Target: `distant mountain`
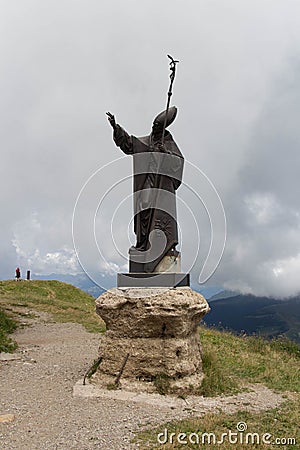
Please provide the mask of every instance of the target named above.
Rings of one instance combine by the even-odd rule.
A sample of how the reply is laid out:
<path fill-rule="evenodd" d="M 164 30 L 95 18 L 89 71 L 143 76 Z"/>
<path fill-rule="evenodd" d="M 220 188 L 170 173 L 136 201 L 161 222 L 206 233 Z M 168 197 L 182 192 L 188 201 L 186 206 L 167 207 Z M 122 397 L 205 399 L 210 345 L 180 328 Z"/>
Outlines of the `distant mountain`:
<path fill-rule="evenodd" d="M 221 287 L 217 286 L 202 286 L 199 290 L 199 286 L 200 285 L 196 286 L 192 284 L 191 287 L 194 290 L 198 292 L 202 295 L 207 299 L 211 299 L 225 292 Z"/>
<path fill-rule="evenodd" d="M 232 297 L 232 298 L 239 295 L 239 292 L 229 291 L 224 290 L 219 292 L 214 295 L 212 295 L 209 299 L 210 301 L 214 301 L 219 299 L 223 299 Z"/>
<path fill-rule="evenodd" d="M 203 321 L 208 325 L 221 329 L 228 329 L 237 333 L 256 334 L 267 338 L 283 336 L 300 343 L 300 296 L 281 300 L 265 297 L 256 297 L 252 295 L 236 295 L 219 299 L 209 299 L 211 310 L 205 317 Z"/>
<path fill-rule="evenodd" d="M 67 283 L 79 288 L 83 291 L 88 293 L 96 298 L 102 294 L 106 290 L 102 287 L 100 287 L 96 284 L 84 273 L 74 275 L 68 274 L 59 274 L 54 273 L 47 275 L 40 275 L 32 274 L 32 279 L 47 280 L 55 280 Z"/>

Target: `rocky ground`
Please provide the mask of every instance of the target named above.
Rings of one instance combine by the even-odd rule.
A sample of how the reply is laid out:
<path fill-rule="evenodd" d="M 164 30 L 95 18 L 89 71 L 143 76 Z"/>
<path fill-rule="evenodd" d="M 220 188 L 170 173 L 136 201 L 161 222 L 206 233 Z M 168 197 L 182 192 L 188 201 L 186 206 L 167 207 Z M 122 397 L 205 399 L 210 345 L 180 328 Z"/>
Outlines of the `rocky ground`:
<path fill-rule="evenodd" d="M 115 395 L 84 398 L 73 395 L 73 386 L 81 379 L 96 357 L 100 336 L 86 332 L 81 325 L 69 323 L 62 324 L 49 321 L 49 316 L 38 314 L 35 318 L 26 320 L 29 325 L 18 329 L 14 336 L 20 346 L 13 356 L 0 354 L 0 448 L 7 450 L 17 449 L 32 450 L 77 449 L 75 450 L 104 449 L 110 450 L 143 448 L 142 444 L 131 444 L 134 433 L 140 429 L 164 423 L 169 420 L 204 414 L 209 411 L 221 411 L 232 412 L 242 409 L 260 410 L 274 407 L 281 403 L 282 397 L 261 386 L 252 386 L 250 392 L 228 397 L 223 396 L 211 399 L 193 398 L 177 402 L 162 396 L 162 400 L 159 404 L 146 401 L 135 401 L 119 398 Z"/>

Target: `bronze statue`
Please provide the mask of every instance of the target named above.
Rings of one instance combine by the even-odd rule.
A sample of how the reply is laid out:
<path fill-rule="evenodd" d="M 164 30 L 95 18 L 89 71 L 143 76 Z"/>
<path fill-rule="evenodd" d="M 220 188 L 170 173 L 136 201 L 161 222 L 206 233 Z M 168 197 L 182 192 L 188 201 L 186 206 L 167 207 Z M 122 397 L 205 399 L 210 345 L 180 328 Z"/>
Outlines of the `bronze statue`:
<path fill-rule="evenodd" d="M 175 193 L 182 181 L 184 159 L 170 132 L 165 129 L 176 119 L 177 107 L 169 107 L 175 73 L 175 61 L 171 58 L 171 82 L 168 95 L 167 109 L 154 118 L 151 135 L 143 137 L 130 136 L 116 121 L 114 115 L 108 112 L 108 119 L 113 129 L 113 138 L 115 143 L 125 154 L 134 156 L 134 231 L 136 235 L 136 245 L 129 250 L 130 258 L 130 272 L 146 272 L 151 273 L 164 256 L 168 254 L 177 255 L 176 246 L 178 242 L 178 236 L 176 216 L 176 200 Z"/>

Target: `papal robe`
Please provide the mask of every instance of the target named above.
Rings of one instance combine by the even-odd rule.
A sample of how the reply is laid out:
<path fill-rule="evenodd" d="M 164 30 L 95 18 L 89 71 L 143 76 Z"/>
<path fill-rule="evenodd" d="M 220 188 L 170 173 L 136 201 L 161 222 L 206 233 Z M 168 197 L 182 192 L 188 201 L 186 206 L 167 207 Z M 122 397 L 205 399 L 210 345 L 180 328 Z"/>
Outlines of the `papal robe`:
<path fill-rule="evenodd" d="M 156 266 L 166 254 L 178 244 L 178 236 L 176 206 L 176 192 L 182 181 L 184 158 L 170 133 L 166 129 L 163 148 L 159 147 L 160 141 L 155 141 L 153 134 L 143 137 L 130 136 L 120 125 L 115 125 L 113 138 L 116 144 L 125 154 L 133 156 L 133 163 L 134 219 L 134 231 L 136 235 L 136 249 L 142 252 L 149 251 L 149 248 L 155 244 L 155 236 L 159 235 L 157 231 L 164 234 L 163 246 L 155 257 L 148 260 L 144 266 L 145 272 L 153 272 Z"/>

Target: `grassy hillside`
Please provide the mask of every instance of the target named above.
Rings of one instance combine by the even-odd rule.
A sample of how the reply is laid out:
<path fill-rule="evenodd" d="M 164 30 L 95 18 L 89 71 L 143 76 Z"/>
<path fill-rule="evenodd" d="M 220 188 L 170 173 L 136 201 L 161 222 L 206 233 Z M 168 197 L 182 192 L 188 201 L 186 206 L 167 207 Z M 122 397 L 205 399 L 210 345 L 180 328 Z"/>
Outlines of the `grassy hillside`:
<path fill-rule="evenodd" d="M 234 414 L 225 414 L 221 412 L 217 414 L 209 413 L 200 418 L 192 418 L 187 420 L 162 424 L 154 430 L 139 433 L 138 438 L 141 448 L 185 449 L 189 448 L 238 450 L 253 449 L 300 449 L 299 427 L 300 405 L 300 348 L 297 344 L 286 339 L 275 339 L 269 341 L 262 338 L 245 336 L 237 336 L 229 332 L 215 330 L 201 325 L 200 334 L 203 352 L 203 370 L 205 374 L 204 382 L 198 392 L 205 396 L 227 395 L 242 391 L 246 384 L 261 383 L 273 390 L 283 392 L 286 400 L 280 407 L 268 411 L 255 413 L 240 411 Z M 237 433 L 237 425 L 241 422 L 246 422 L 248 433 L 257 433 L 261 436 L 266 433 L 272 434 L 271 443 L 230 443 L 227 438 L 223 444 L 206 443 L 202 445 L 193 445 L 189 442 L 184 444 L 177 442 L 186 439 L 179 433 L 184 433 L 195 441 L 195 434 L 200 436 L 204 433 L 214 433 L 218 439 L 229 430 Z M 164 445 L 158 443 L 157 439 L 158 433 L 162 433 L 166 428 L 169 442 Z M 274 442 L 275 438 L 283 439 L 290 438 L 295 438 L 298 443 L 279 445 Z M 173 437 L 170 444 L 171 433 L 175 433 Z"/>
<path fill-rule="evenodd" d="M 0 352 L 11 352 L 15 350 L 16 346 L 16 345 L 13 341 L 9 336 L 16 328 L 17 326 L 17 322 L 7 315 L 4 310 L 0 308 Z"/>
<path fill-rule="evenodd" d="M 293 449 L 300 448 L 299 424 L 300 408 L 300 349 L 297 344 L 286 339 L 275 339 L 268 341 L 260 337 L 236 336 L 232 333 L 201 326 L 199 329 L 203 352 L 203 369 L 205 377 L 201 387 L 197 389 L 191 385 L 190 391 L 205 396 L 227 395 L 243 391 L 248 383 L 262 383 L 270 388 L 284 393 L 286 401 L 278 408 L 264 412 L 252 413 L 243 411 L 233 414 L 207 414 L 203 417 L 177 422 L 162 424 L 156 429 L 139 434 L 140 448 L 157 448 L 172 449 L 201 448 L 235 450 L 254 449 Z M 13 350 L 13 343 L 7 339 L 6 334 L 14 330 L 14 321 L 7 319 L 6 314 L 13 315 L 24 306 L 34 310 L 51 313 L 53 320 L 64 322 L 77 322 L 82 324 L 90 331 L 104 331 L 104 325 L 95 313 L 94 298 L 71 285 L 55 281 L 32 281 L 28 282 L 2 281 L 0 285 L 0 329 L 4 330 L 2 337 L 8 349 Z M 229 430 L 236 431 L 238 422 L 246 422 L 249 432 L 262 434 L 269 433 L 274 437 L 297 439 L 297 445 L 258 444 L 241 444 L 237 443 L 213 444 L 203 446 L 180 444 L 175 440 L 173 444 L 157 445 L 157 434 L 166 429 L 177 436 L 181 433 L 192 434 L 215 433 L 218 438 Z M 189 394 L 183 392 L 182 396 Z"/>
<path fill-rule="evenodd" d="M 46 312 L 50 313 L 55 321 L 62 322 L 74 322 L 82 324 L 88 331 L 95 332 L 99 332 L 104 331 L 104 324 L 95 311 L 95 298 L 71 285 L 57 281 L 45 281 L 37 280 L 17 282 L 13 280 L 11 281 L 0 281 L 0 307 L 2 311 L 11 316 L 16 316 L 17 309 L 21 307 L 28 307 L 34 310 Z"/>

